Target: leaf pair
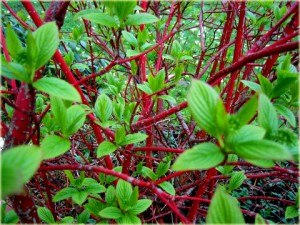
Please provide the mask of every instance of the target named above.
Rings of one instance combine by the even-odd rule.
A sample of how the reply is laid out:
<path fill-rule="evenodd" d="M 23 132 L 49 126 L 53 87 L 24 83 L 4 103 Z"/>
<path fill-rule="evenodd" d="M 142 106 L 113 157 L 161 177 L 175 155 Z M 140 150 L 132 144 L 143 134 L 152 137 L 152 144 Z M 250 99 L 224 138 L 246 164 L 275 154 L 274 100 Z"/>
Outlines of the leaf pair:
<path fill-rule="evenodd" d="M 9 25 L 7 28 L 6 35 L 7 47 L 10 54 L 14 60 L 14 62 L 8 62 L 2 57 L 2 65 L 1 74 L 11 79 L 19 80 L 30 84 L 33 80 L 34 72 L 48 62 L 54 54 L 58 46 L 59 42 L 59 36 L 58 29 L 55 22 L 49 22 L 38 28 L 35 32 L 31 33 L 29 29 L 26 41 L 27 46 L 23 48 L 22 44 L 17 35 L 14 31 Z"/>

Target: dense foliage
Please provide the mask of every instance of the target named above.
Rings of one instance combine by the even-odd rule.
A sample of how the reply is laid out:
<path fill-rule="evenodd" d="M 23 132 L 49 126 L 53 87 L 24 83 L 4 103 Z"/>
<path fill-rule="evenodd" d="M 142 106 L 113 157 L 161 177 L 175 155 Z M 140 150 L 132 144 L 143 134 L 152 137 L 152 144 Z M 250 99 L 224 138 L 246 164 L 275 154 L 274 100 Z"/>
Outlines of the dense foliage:
<path fill-rule="evenodd" d="M 2 2 L 1 65 L 1 136 L 5 139 L 1 157 L 2 223 L 115 223 L 137 224 L 144 223 L 256 223 L 298 223 L 298 109 L 299 85 L 298 1 L 290 1 L 95 1 L 38 1 Z"/>

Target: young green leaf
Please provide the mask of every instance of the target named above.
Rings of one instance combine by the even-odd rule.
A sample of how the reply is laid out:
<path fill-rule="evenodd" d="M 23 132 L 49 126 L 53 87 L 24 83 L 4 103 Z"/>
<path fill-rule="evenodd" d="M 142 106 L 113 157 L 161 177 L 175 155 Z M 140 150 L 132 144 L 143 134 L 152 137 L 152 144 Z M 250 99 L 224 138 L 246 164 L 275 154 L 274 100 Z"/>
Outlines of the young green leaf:
<path fill-rule="evenodd" d="M 73 202 L 79 205 L 82 205 L 88 196 L 88 192 L 86 191 L 78 191 L 78 192 L 72 195 L 72 198 Z"/>
<path fill-rule="evenodd" d="M 275 166 L 275 164 L 273 160 L 269 160 L 255 159 L 247 159 L 247 163 L 248 162 L 254 165 L 264 168 L 273 168 L 271 167 Z"/>
<path fill-rule="evenodd" d="M 286 119 L 292 126 L 293 127 L 297 126 L 296 125 L 296 121 L 295 116 L 291 110 L 283 105 L 275 104 L 277 105 L 274 105 L 278 113 L 282 115 L 282 116 L 286 118 Z"/>
<path fill-rule="evenodd" d="M 258 108 L 258 121 L 261 126 L 265 128 L 268 132 L 272 132 L 277 130 L 278 128 L 278 119 L 277 114 L 275 108 L 271 102 L 266 95 L 262 94 L 259 95 Z"/>
<path fill-rule="evenodd" d="M 126 31 L 122 31 L 122 35 L 127 42 L 131 45 L 137 48 L 138 46 L 138 41 L 133 34 L 130 33 Z"/>
<path fill-rule="evenodd" d="M 116 189 L 116 195 L 118 200 L 121 200 L 126 202 L 129 201 L 130 198 L 132 194 L 132 187 L 130 183 L 126 181 L 120 179 L 117 184 Z"/>
<path fill-rule="evenodd" d="M 173 97 L 169 95 L 162 95 L 160 96 L 159 97 L 159 98 L 170 102 L 174 104 L 176 104 L 176 99 Z"/>
<path fill-rule="evenodd" d="M 248 178 L 245 175 L 243 171 L 238 171 L 240 172 L 235 172 L 233 173 L 229 182 L 229 185 L 228 190 L 231 191 L 232 191 L 240 187 L 244 181 L 244 180 Z"/>
<path fill-rule="evenodd" d="M 148 136 L 148 135 L 141 133 L 133 133 L 135 134 L 130 134 L 126 135 L 124 139 L 120 144 L 121 145 L 125 145 L 137 143 L 145 140 Z"/>
<path fill-rule="evenodd" d="M 171 161 L 167 161 L 169 162 L 164 163 L 166 162 L 161 162 L 158 164 L 156 172 L 157 176 L 157 177 L 161 177 L 162 176 L 168 171 L 170 167 Z"/>
<path fill-rule="evenodd" d="M 191 85 L 187 98 L 188 104 L 192 114 L 198 125 L 203 129 L 209 133 L 214 136 L 218 136 L 220 134 L 215 130 L 217 130 L 216 119 L 217 103 L 218 105 L 219 96 L 215 90 L 210 86 L 202 81 L 198 81 L 194 80 Z"/>
<path fill-rule="evenodd" d="M 43 140 L 41 144 L 41 148 L 43 152 L 43 159 L 49 159 L 54 158 L 63 154 L 70 148 L 71 144 L 72 143 L 68 140 L 64 138 L 62 138 L 56 135 L 49 135 Z"/>
<path fill-rule="evenodd" d="M 176 171 L 191 170 L 202 170 L 211 168 L 216 166 L 222 162 L 225 158 L 224 154 L 221 151 L 215 144 L 211 143 L 203 143 L 193 147 L 192 149 L 188 150 L 187 150 L 180 155 L 175 162 L 172 167 L 172 169 Z"/>
<path fill-rule="evenodd" d="M 2 191 L 2 198 L 4 199 L 6 196 L 19 193 L 22 189 L 23 185 L 31 178 L 39 167 L 42 160 L 42 153 L 41 149 L 36 146 L 31 146 L 24 145 L 12 148 L 1 153 L 1 173 L 2 181 L 1 185 Z"/>
<path fill-rule="evenodd" d="M 106 191 L 106 188 L 104 186 L 97 183 L 95 184 L 91 184 L 86 187 L 85 191 L 89 193 L 102 193 Z"/>
<path fill-rule="evenodd" d="M 136 205 L 135 205 L 128 210 L 128 213 L 131 214 L 136 215 L 141 213 L 148 209 L 152 203 L 152 201 L 148 199 L 142 199 L 137 201 Z"/>
<path fill-rule="evenodd" d="M 133 11 L 135 7 L 137 4 L 137 0 L 132 0 L 134 1 L 116 1 L 112 3 L 111 3 L 115 12 L 121 22 L 122 21 L 130 14 L 134 12 Z"/>
<path fill-rule="evenodd" d="M 124 126 L 121 126 L 120 128 L 116 130 L 115 139 L 116 144 L 119 145 L 121 144 L 124 139 L 126 135 L 126 131 Z"/>
<path fill-rule="evenodd" d="M 73 105 L 67 109 L 66 118 L 66 127 L 64 131 L 64 135 L 67 137 L 73 134 L 79 130 L 83 125 L 85 121 L 86 115 L 86 113 L 84 109 L 79 105 Z"/>
<path fill-rule="evenodd" d="M 265 94 L 269 97 L 271 97 L 271 93 L 273 89 L 272 83 L 265 77 L 263 75 L 259 74 L 258 75 L 258 79 L 262 90 L 264 94 Z"/>
<path fill-rule="evenodd" d="M 38 52 L 37 60 L 36 64 L 36 68 L 39 68 L 46 64 L 51 58 L 54 54 L 59 44 L 59 35 L 58 28 L 55 22 L 48 22 L 37 29 L 33 34 L 34 39 L 35 39 Z"/>
<path fill-rule="evenodd" d="M 146 94 L 151 95 L 153 92 L 149 86 L 145 84 L 139 84 L 137 85 L 138 89 L 139 89 L 146 93 Z"/>
<path fill-rule="evenodd" d="M 179 58 L 182 53 L 182 51 L 183 51 L 181 46 L 179 42 L 175 40 L 172 45 L 171 54 L 171 56 L 177 59 L 179 59 Z"/>
<path fill-rule="evenodd" d="M 81 98 L 77 90 L 69 83 L 63 80 L 53 77 L 44 77 L 33 83 L 33 87 L 52 96 L 58 97 L 59 98 L 68 100 L 72 101 L 81 102 Z"/>
<path fill-rule="evenodd" d="M 288 219 L 294 218 L 299 216 L 299 213 L 297 209 L 293 206 L 288 206 L 286 209 L 285 214 L 285 218 Z"/>
<path fill-rule="evenodd" d="M 115 207 L 108 207 L 104 209 L 99 212 L 99 214 L 100 216 L 106 218 L 115 219 L 122 218 L 120 217 L 124 214 L 122 214 L 121 210 Z"/>
<path fill-rule="evenodd" d="M 72 224 L 74 222 L 74 218 L 71 216 L 67 216 L 65 217 L 59 221 L 59 224 Z"/>
<path fill-rule="evenodd" d="M 128 215 L 126 214 L 124 215 L 123 215 L 121 219 L 117 221 L 120 224 L 140 224 L 138 225 L 142 224 L 140 219 L 135 215 L 128 214 Z"/>
<path fill-rule="evenodd" d="M 184 65 L 180 63 L 180 64 L 177 65 L 174 70 L 175 75 L 175 79 L 174 80 L 176 84 L 180 79 L 181 79 L 183 70 L 184 70 Z"/>
<path fill-rule="evenodd" d="M 51 212 L 48 208 L 44 207 L 38 207 L 37 212 L 40 219 L 44 222 L 48 224 L 54 224 L 55 222 L 54 218 Z"/>
<path fill-rule="evenodd" d="M 215 193 L 209 206 L 208 211 L 206 218 L 206 223 L 209 224 L 243 224 L 245 223 L 243 215 L 238 205 L 238 201 L 234 198 L 227 194 L 219 187 L 218 187 Z"/>
<path fill-rule="evenodd" d="M 106 193 L 105 198 L 106 203 L 110 206 L 114 205 L 116 202 L 116 192 L 114 187 L 113 186 L 109 186 L 107 189 Z"/>
<path fill-rule="evenodd" d="M 259 214 L 256 214 L 255 219 L 255 225 L 266 225 L 264 218 Z"/>
<path fill-rule="evenodd" d="M 111 16 L 107 14 L 99 12 L 95 13 L 92 13 L 86 14 L 82 16 L 81 17 L 94 23 L 106 26 L 112 28 L 116 28 L 118 27 L 118 23 L 115 21 L 114 17 Z"/>
<path fill-rule="evenodd" d="M 239 143 L 235 146 L 234 151 L 235 153 L 246 160 L 248 159 L 251 160 L 259 159 L 268 160 L 289 160 L 293 159 L 289 151 L 281 145 L 275 142 L 267 140 L 249 140 L 251 141 L 247 141 L 240 143 Z"/>
<path fill-rule="evenodd" d="M 250 88 L 250 89 L 255 91 L 256 92 L 262 91 L 261 90 L 261 86 L 258 84 L 254 82 L 246 80 L 242 80 L 241 82 L 246 86 Z"/>
<path fill-rule="evenodd" d="M 27 37 L 26 43 L 27 45 L 26 50 L 26 54 L 27 70 L 30 75 L 31 75 L 30 79 L 32 82 L 34 75 L 34 74 L 37 68 L 36 65 L 36 63 L 38 59 L 38 54 L 39 54 L 35 39 L 34 40 L 33 36 L 31 32 L 28 32 Z"/>
<path fill-rule="evenodd" d="M 74 188 L 68 187 L 69 188 L 65 188 L 57 192 L 53 198 L 53 202 L 55 202 L 63 200 L 71 197 L 75 194 L 78 193 L 78 190 Z"/>
<path fill-rule="evenodd" d="M 112 143 L 108 141 L 104 141 L 101 143 L 100 144 L 97 149 L 97 157 L 99 158 L 103 156 L 108 155 L 111 153 L 112 153 L 118 149 L 118 147 Z"/>
<path fill-rule="evenodd" d="M 159 19 L 153 15 L 146 13 L 138 13 L 140 14 L 136 14 L 130 15 L 128 16 L 126 22 L 125 21 L 125 26 L 133 25 L 137 25 L 153 23 L 158 21 Z"/>
<path fill-rule="evenodd" d="M 256 95 L 254 95 L 241 107 L 236 115 L 238 120 L 240 124 L 240 125 L 244 125 L 248 123 L 254 116 L 257 110 L 258 104 L 258 96 Z"/>
<path fill-rule="evenodd" d="M 24 51 L 24 47 L 23 47 L 21 42 L 16 33 L 13 29 L 9 23 L 6 28 L 6 41 L 7 49 L 10 55 L 15 59 L 16 59 L 19 57 L 19 53 L 23 51 Z"/>
<path fill-rule="evenodd" d="M 111 116 L 112 114 L 113 106 L 112 102 L 109 97 L 105 94 L 101 94 L 97 99 L 95 105 L 95 111 L 97 116 L 102 122 L 106 122 Z"/>
<path fill-rule="evenodd" d="M 170 183 L 166 181 L 164 182 L 163 182 L 157 185 L 159 186 L 165 191 L 171 195 L 175 196 L 176 192 L 174 186 Z"/>
<path fill-rule="evenodd" d="M 84 223 L 82 224 L 86 224 L 88 220 L 90 217 L 90 212 L 86 209 L 78 215 L 76 219 L 77 224 Z"/>
<path fill-rule="evenodd" d="M 133 191 L 130 197 L 129 202 L 128 202 L 130 206 L 133 206 L 137 204 L 139 195 L 139 190 L 137 185 L 133 190 Z"/>
<path fill-rule="evenodd" d="M 51 96 L 50 98 L 51 112 L 53 115 L 56 122 L 62 130 L 66 130 L 67 126 L 66 119 L 67 113 L 67 109 L 62 99 L 59 98 L 54 96 Z"/>
<path fill-rule="evenodd" d="M 26 73 L 25 67 L 21 65 L 16 63 L 11 62 L 9 63 L 6 61 L 4 57 L 2 57 L 1 64 L 1 74 L 6 77 L 10 79 L 13 79 L 22 81 L 27 83 L 31 83 L 30 75 Z"/>

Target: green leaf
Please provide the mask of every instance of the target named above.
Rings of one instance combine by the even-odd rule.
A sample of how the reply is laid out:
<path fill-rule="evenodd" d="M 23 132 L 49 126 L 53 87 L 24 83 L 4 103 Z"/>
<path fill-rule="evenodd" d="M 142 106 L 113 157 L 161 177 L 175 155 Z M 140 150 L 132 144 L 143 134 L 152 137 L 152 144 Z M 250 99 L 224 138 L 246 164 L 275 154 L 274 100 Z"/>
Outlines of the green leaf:
<path fill-rule="evenodd" d="M 106 184 L 110 184 L 111 183 L 117 179 L 116 177 L 111 175 L 107 175 L 106 180 Z M 113 170 L 113 171 L 121 173 L 122 169 L 122 166 L 116 166 L 118 167 L 114 167 Z"/>
<path fill-rule="evenodd" d="M 84 204 L 84 208 L 88 210 L 91 214 L 98 215 L 98 214 L 102 209 L 106 207 L 105 203 L 101 202 L 98 200 L 92 198 L 88 198 L 88 203 L 86 203 Z M 92 194 L 93 197 L 95 197 L 99 198 L 100 196 L 96 194 Z"/>
<path fill-rule="evenodd" d="M 44 92 L 52 96 L 67 100 L 79 102 L 81 103 L 81 98 L 77 90 L 69 83 L 63 80 L 57 78 L 51 77 L 44 77 L 33 83 L 33 87 L 34 87 L 40 91 Z"/>
<path fill-rule="evenodd" d="M 254 165 L 264 168 L 272 168 L 274 165 L 275 167 L 275 165 L 274 161 L 270 160 L 254 159 L 256 160 L 251 159 L 247 159 L 247 163 L 248 162 Z"/>
<path fill-rule="evenodd" d="M 78 193 L 78 190 L 74 188 L 68 187 L 69 188 L 65 188 L 57 192 L 53 198 L 53 202 L 55 202 L 63 200 L 71 197 L 75 194 Z"/>
<path fill-rule="evenodd" d="M 126 56 L 129 57 L 139 55 L 141 52 L 138 50 L 134 50 L 128 49 L 126 52 Z"/>
<path fill-rule="evenodd" d="M 94 23 L 106 26 L 111 28 L 114 27 L 114 28 L 118 27 L 118 23 L 115 21 L 114 17 L 110 16 L 110 15 L 98 12 L 96 13 L 91 13 L 81 16 L 81 17 Z"/>
<path fill-rule="evenodd" d="M 143 166 L 142 165 L 141 173 L 143 176 L 148 177 L 152 180 L 154 181 L 157 180 L 157 176 L 150 168 Z"/>
<path fill-rule="evenodd" d="M 118 219 L 118 222 L 119 224 L 142 224 L 140 219 L 136 216 L 134 215 L 130 215 L 131 214 L 127 215 L 123 215 L 120 221 L 120 223 Z"/>
<path fill-rule="evenodd" d="M 15 147 L 7 150 L 1 153 L 1 172 L 2 182 L 1 180 L 2 199 L 9 195 L 16 194 L 20 193 L 24 184 L 28 182 L 35 173 L 39 167 L 42 160 L 42 151 L 36 146 L 23 145 L 21 146 Z"/>
<path fill-rule="evenodd" d="M 257 213 L 255 217 L 255 225 L 265 225 L 266 224 L 264 219 L 261 215 Z"/>
<path fill-rule="evenodd" d="M 1 221 L 2 224 L 17 224 L 20 220 L 18 216 L 15 212 L 16 211 L 12 210 L 10 211 L 1 213 L 2 216 Z"/>
<path fill-rule="evenodd" d="M 261 90 L 261 86 L 258 84 L 254 82 L 246 80 L 242 80 L 241 82 L 252 90 L 256 91 L 254 92 L 259 92 Z"/>
<path fill-rule="evenodd" d="M 212 87 L 202 81 L 198 81 L 194 80 L 191 85 L 187 98 L 188 104 L 192 114 L 197 123 L 201 128 L 209 133 L 214 136 L 218 136 L 219 134 L 217 130 L 216 121 L 216 115 L 218 100 L 220 99 L 218 94 Z"/>
<path fill-rule="evenodd" d="M 132 187 L 130 183 L 126 181 L 120 179 L 117 184 L 116 189 L 116 195 L 118 200 L 121 200 L 126 202 L 127 200 L 128 202 L 132 194 Z"/>
<path fill-rule="evenodd" d="M 91 184 L 86 187 L 85 191 L 89 193 L 102 193 L 106 191 L 106 188 L 104 186 L 97 183 L 95 184 Z"/>
<path fill-rule="evenodd" d="M 276 83 L 273 90 L 270 95 L 270 98 L 275 98 L 280 96 L 284 94 L 290 90 L 291 86 L 293 86 L 296 82 L 298 78 L 298 77 L 286 77 L 283 79 L 277 79 Z M 296 74 L 298 76 L 298 73 L 293 73 Z M 286 73 L 288 73 L 287 71 Z"/>
<path fill-rule="evenodd" d="M 258 96 L 256 95 L 254 95 L 241 107 L 236 115 L 238 120 L 240 124 L 240 125 L 244 125 L 248 123 L 255 115 L 257 110 L 258 104 Z"/>
<path fill-rule="evenodd" d="M 64 104 L 63 100 L 57 97 L 53 96 L 51 96 L 50 99 L 51 111 L 53 115 L 55 120 L 59 126 L 60 126 L 61 130 L 66 130 L 67 126 L 66 120 L 67 112 L 66 106 Z"/>
<path fill-rule="evenodd" d="M 216 168 L 221 174 L 226 175 L 228 174 L 233 170 L 235 166 L 233 165 L 234 166 L 228 165 L 224 165 L 226 166 L 219 166 Z M 227 158 L 227 161 L 225 162 L 237 162 L 238 160 L 238 159 L 237 155 L 233 154 L 229 154 Z"/>
<path fill-rule="evenodd" d="M 12 58 L 17 59 L 19 56 L 20 52 L 24 51 L 24 47 L 23 47 L 21 42 L 16 33 L 13 29 L 10 24 L 8 24 L 6 30 L 6 41 L 7 49 L 9 53 L 12 57 Z"/>
<path fill-rule="evenodd" d="M 88 220 L 90 217 L 90 213 L 86 208 L 84 211 L 77 216 L 76 220 L 77 224 L 84 223 L 82 224 L 86 224 Z"/>
<path fill-rule="evenodd" d="M 243 224 L 245 223 L 242 212 L 240 210 L 237 200 L 224 192 L 221 188 L 222 187 L 218 187 L 215 193 L 209 206 L 208 211 L 206 218 L 206 223 L 209 224 Z"/>
<path fill-rule="evenodd" d="M 133 133 L 135 134 L 130 134 L 126 135 L 124 139 L 120 144 L 121 145 L 125 145 L 137 143 L 145 140 L 148 136 L 148 135 L 141 133 Z"/>
<path fill-rule="evenodd" d="M 175 98 L 169 95 L 162 95 L 160 96 L 159 97 L 159 98 L 170 102 L 174 104 L 176 104 L 176 102 Z"/>
<path fill-rule="evenodd" d="M 30 75 L 28 75 L 25 69 L 22 65 L 15 63 L 12 62 L 8 63 L 2 56 L 1 65 L 1 74 L 6 77 L 10 79 L 13 79 L 22 81 L 27 83 L 31 83 Z"/>
<path fill-rule="evenodd" d="M 288 160 L 292 159 L 292 157 L 289 151 L 281 145 L 275 142 L 267 140 L 249 140 L 251 141 L 247 141 L 240 143 L 237 144 L 234 149 L 235 153 L 246 160 L 248 159 L 251 160 L 259 159 L 268 160 Z"/>
<path fill-rule="evenodd" d="M 272 84 L 267 78 L 260 74 L 258 74 L 258 79 L 260 83 L 261 88 L 264 94 L 265 93 L 269 98 L 271 95 L 271 91 L 272 93 L 273 88 Z"/>
<path fill-rule="evenodd" d="M 288 219 L 294 218 L 299 216 L 299 213 L 297 209 L 293 206 L 288 206 L 286 209 L 285 214 L 285 218 Z"/>
<path fill-rule="evenodd" d="M 144 92 L 149 95 L 153 94 L 153 92 L 149 86 L 145 84 L 137 84 L 138 89 L 142 90 Z"/>
<path fill-rule="evenodd" d="M 158 21 L 159 19 L 153 15 L 146 13 L 138 13 L 140 14 L 136 14 L 130 15 L 128 16 L 126 22 L 125 21 L 125 26 L 132 25 L 137 25 L 153 23 Z"/>
<path fill-rule="evenodd" d="M 175 76 L 175 80 L 174 80 L 176 83 L 181 79 L 182 73 L 184 69 L 184 65 L 182 64 L 180 64 L 176 66 L 174 70 Z"/>
<path fill-rule="evenodd" d="M 96 114 L 101 121 L 104 122 L 105 122 L 111 117 L 113 109 L 113 105 L 112 102 L 109 97 L 105 94 L 101 94 L 97 99 L 95 104 L 95 108 Z"/>
<path fill-rule="evenodd" d="M 134 1 L 117 1 L 110 4 L 114 4 L 113 5 L 114 10 L 120 21 L 123 21 L 129 14 L 133 13 L 133 11 L 135 7 L 137 4 L 137 0 L 132 0 Z"/>
<path fill-rule="evenodd" d="M 116 202 L 116 192 L 114 187 L 113 186 L 109 186 L 107 189 L 105 197 L 105 200 L 106 202 L 109 206 L 115 204 Z"/>
<path fill-rule="evenodd" d="M 83 10 L 77 13 L 73 16 L 73 21 L 74 21 L 85 15 L 93 14 L 93 13 L 95 14 L 100 13 L 102 12 L 98 9 L 86 9 L 88 10 Z"/>
<path fill-rule="evenodd" d="M 38 53 L 36 65 L 36 68 L 39 68 L 46 64 L 52 57 L 58 47 L 59 43 L 59 35 L 58 28 L 55 22 L 50 22 L 45 24 L 40 27 L 33 33 L 33 37 L 35 38 L 37 49 L 38 47 Z"/>
<path fill-rule="evenodd" d="M 188 150 L 187 150 L 180 155 L 175 162 L 172 167 L 172 169 L 176 171 L 189 170 L 202 170 L 211 168 L 216 166 L 222 162 L 225 158 L 224 154 L 221 151 L 215 144 L 211 143 L 203 143 L 193 147 L 192 149 Z"/>
<path fill-rule="evenodd" d="M 97 149 L 97 157 L 99 158 L 103 156 L 108 155 L 111 153 L 112 153 L 118 149 L 118 147 L 112 143 L 108 141 L 104 141 L 101 143 L 100 144 Z"/>
<path fill-rule="evenodd" d="M 277 104 L 275 105 L 274 105 L 279 114 L 286 118 L 286 119 L 292 126 L 293 127 L 297 126 L 296 125 L 296 121 L 295 116 L 292 111 L 288 108 L 282 105 Z"/>
<path fill-rule="evenodd" d="M 72 143 L 68 140 L 64 138 L 62 138 L 56 135 L 49 135 L 43 140 L 41 144 L 41 148 L 43 152 L 43 159 L 49 159 L 54 158 L 63 154 L 70 148 L 71 144 Z"/>
<path fill-rule="evenodd" d="M 125 128 L 126 127 L 122 126 L 120 128 L 116 130 L 115 137 L 115 141 L 118 146 L 124 139 L 126 134 Z"/>
<path fill-rule="evenodd" d="M 34 76 L 34 72 L 38 69 L 36 66 L 36 65 L 38 58 L 38 54 L 39 54 L 37 46 L 34 38 L 31 32 L 28 32 L 26 42 L 27 45 L 26 58 L 28 70 L 28 73 L 31 75 L 30 80 L 32 81 Z"/>
<path fill-rule="evenodd" d="M 244 180 L 248 178 L 245 175 L 243 171 L 238 171 L 240 172 L 235 172 L 233 173 L 229 182 L 229 186 L 228 190 L 231 191 L 232 191 L 240 187 L 244 181 Z"/>
<path fill-rule="evenodd" d="M 84 70 L 85 69 L 89 69 L 89 66 L 85 64 L 81 63 L 76 63 L 72 65 L 71 68 L 74 69 L 79 69 Z"/>
<path fill-rule="evenodd" d="M 175 196 L 176 192 L 174 186 L 170 183 L 166 181 L 163 182 L 157 185 L 159 186 L 165 191 L 171 195 Z"/>
<path fill-rule="evenodd" d="M 105 218 L 116 219 L 121 218 L 122 214 L 121 210 L 115 207 L 108 207 L 104 209 L 99 212 L 99 214 L 100 216 Z"/>
<path fill-rule="evenodd" d="M 48 224 L 54 224 L 55 222 L 54 218 L 51 212 L 48 208 L 44 207 L 38 207 L 37 212 L 40 219 L 44 222 Z"/>
<path fill-rule="evenodd" d="M 239 130 L 231 132 L 228 136 L 226 140 L 226 144 L 227 144 L 233 148 L 238 144 L 241 144 L 247 141 L 256 140 L 260 140 L 264 137 L 266 132 L 265 129 L 262 128 L 257 126 L 251 125 L 243 125 Z"/>
<path fill-rule="evenodd" d="M 143 200 L 138 200 L 135 206 L 131 207 L 132 208 L 128 210 L 128 213 L 131 214 L 136 215 L 141 213 L 145 211 L 149 208 L 152 203 L 152 201 L 148 199 L 141 199 Z"/>
<path fill-rule="evenodd" d="M 171 52 L 171 56 L 177 59 L 179 59 L 181 54 L 182 54 L 183 51 L 181 46 L 179 42 L 175 40 L 172 45 Z"/>
<path fill-rule="evenodd" d="M 133 206 L 137 204 L 139 195 L 139 190 L 137 185 L 133 190 L 133 191 L 130 197 L 128 204 L 131 206 Z"/>
<path fill-rule="evenodd" d="M 278 119 L 277 114 L 275 108 L 271 102 L 266 95 L 262 94 L 259 95 L 258 108 L 258 121 L 261 126 L 265 128 L 268 132 L 272 132 L 277 130 L 278 128 Z"/>
<path fill-rule="evenodd" d="M 161 162 L 158 164 L 156 172 L 157 176 L 157 177 L 161 177 L 162 176 L 168 171 L 170 167 L 171 161 L 167 161 L 169 162 L 164 163 L 166 162 Z"/>
<path fill-rule="evenodd" d="M 67 216 L 65 217 L 59 221 L 59 224 L 72 224 L 74 222 L 74 218 L 70 216 Z"/>
<path fill-rule="evenodd" d="M 122 35 L 126 41 L 130 44 L 135 47 L 138 47 L 138 41 L 135 37 L 135 36 L 130 33 L 126 31 L 122 31 Z"/>
<path fill-rule="evenodd" d="M 64 135 L 67 137 L 73 134 L 79 130 L 83 125 L 85 121 L 86 117 L 86 113 L 84 109 L 79 105 L 73 105 L 67 109 L 66 118 L 66 127 L 64 131 Z"/>
<path fill-rule="evenodd" d="M 165 85 L 165 73 L 163 68 L 162 70 L 161 70 L 156 74 L 155 79 L 156 87 L 156 91 L 154 92 L 156 92 L 163 89 Z"/>
<path fill-rule="evenodd" d="M 82 205 L 88 196 L 88 192 L 86 191 L 78 191 L 78 192 L 72 195 L 72 198 L 73 202 L 79 205 Z"/>

